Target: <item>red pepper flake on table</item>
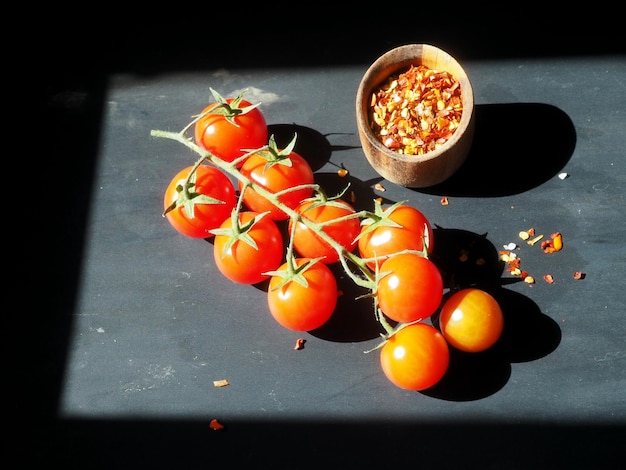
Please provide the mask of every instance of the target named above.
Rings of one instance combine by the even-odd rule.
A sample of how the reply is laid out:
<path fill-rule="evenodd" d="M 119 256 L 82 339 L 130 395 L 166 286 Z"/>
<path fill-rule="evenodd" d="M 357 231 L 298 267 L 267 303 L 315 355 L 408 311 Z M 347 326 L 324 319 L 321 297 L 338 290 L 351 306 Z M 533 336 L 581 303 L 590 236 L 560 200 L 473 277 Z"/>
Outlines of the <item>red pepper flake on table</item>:
<path fill-rule="evenodd" d="M 209 424 L 209 427 L 213 430 L 217 431 L 222 430 L 224 429 L 224 425 L 221 423 L 216 419 L 212 419 Z"/>

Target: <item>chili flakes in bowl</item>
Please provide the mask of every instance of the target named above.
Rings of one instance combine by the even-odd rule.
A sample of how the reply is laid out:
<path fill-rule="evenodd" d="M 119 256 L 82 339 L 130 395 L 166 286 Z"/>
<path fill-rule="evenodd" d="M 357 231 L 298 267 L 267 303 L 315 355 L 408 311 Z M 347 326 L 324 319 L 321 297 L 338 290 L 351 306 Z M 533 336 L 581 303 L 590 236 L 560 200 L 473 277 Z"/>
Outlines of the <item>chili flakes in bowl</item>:
<path fill-rule="evenodd" d="M 460 84 L 451 73 L 432 69 L 424 65 L 411 65 L 409 69 L 389 79 L 386 84 L 373 93 L 370 104 L 372 109 L 372 128 L 384 146 L 404 155 L 422 155 L 443 145 L 452 135 L 460 125 L 463 108 Z"/>

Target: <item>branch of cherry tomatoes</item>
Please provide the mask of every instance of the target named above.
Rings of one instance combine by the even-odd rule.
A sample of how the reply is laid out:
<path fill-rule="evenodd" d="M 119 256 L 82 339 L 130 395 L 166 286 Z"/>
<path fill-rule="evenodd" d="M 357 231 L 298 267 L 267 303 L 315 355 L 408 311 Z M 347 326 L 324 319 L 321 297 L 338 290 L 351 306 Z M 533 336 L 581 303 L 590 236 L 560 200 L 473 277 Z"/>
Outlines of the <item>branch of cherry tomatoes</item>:
<path fill-rule="evenodd" d="M 214 238 L 213 256 L 220 273 L 237 284 L 255 284 L 268 280 L 268 308 L 277 322 L 293 331 L 311 331 L 324 325 L 334 313 L 340 291 L 329 265 L 339 263 L 353 282 L 369 292 L 364 296 L 372 298 L 376 318 L 383 328 L 382 341 L 375 349 L 381 349 L 381 365 L 387 377 L 402 389 L 422 390 L 436 384 L 443 376 L 449 364 L 449 344 L 472 353 L 494 345 L 502 330 L 502 315 L 496 301 L 486 292 L 474 288 L 457 292 L 442 305 L 444 288 L 440 271 L 430 258 L 434 243 L 432 226 L 424 214 L 404 201 L 385 207 L 376 199 L 371 210 L 357 211 L 345 198 L 347 187 L 337 195 L 328 196 L 314 180 L 314 174 L 307 160 L 294 151 L 297 134 L 285 148 L 279 148 L 259 107 L 244 99 L 244 93 L 226 99 L 210 88 L 214 101 L 179 132 L 153 130 L 150 135 L 180 142 L 200 156 L 195 163 L 183 169 L 172 178 L 165 192 L 163 215 L 179 233 L 194 238 Z M 439 328 L 423 323 L 441 308 Z M 286 221 L 289 239 L 285 245 L 278 223 Z M 485 330 L 485 334 L 467 334 L 476 324 Z M 459 307 L 466 315 L 465 321 L 457 321 Z M 477 315 L 488 305 L 487 315 Z"/>

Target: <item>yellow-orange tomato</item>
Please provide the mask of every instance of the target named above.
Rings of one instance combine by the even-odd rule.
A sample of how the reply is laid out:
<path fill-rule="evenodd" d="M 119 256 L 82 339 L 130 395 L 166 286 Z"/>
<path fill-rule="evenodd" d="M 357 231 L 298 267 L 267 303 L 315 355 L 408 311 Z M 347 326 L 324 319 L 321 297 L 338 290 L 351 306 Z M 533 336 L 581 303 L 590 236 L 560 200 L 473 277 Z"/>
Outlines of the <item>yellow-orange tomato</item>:
<path fill-rule="evenodd" d="M 483 351 L 493 346 L 500 337 L 504 326 L 504 317 L 500 306 L 494 297 L 479 288 L 466 288 L 455 293 L 445 301 L 442 307 L 439 319 L 439 328 L 449 344 L 459 350 L 467 352 L 478 352 Z"/>
<path fill-rule="evenodd" d="M 387 340 L 381 349 L 380 356 L 381 367 L 386 377 L 394 384 L 400 388 L 411 390 L 420 391 L 431 387 L 441 380 L 448 368 L 450 359 L 448 346 L 442 334 L 431 325 L 423 323 L 414 323 L 400 329 Z"/>

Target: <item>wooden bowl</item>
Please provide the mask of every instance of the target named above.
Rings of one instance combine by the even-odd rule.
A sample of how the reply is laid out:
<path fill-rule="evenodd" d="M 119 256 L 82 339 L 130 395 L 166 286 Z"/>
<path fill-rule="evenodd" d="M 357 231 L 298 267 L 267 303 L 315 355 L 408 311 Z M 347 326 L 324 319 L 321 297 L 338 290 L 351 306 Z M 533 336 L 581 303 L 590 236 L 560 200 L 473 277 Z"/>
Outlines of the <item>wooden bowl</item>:
<path fill-rule="evenodd" d="M 388 181 L 405 187 L 418 188 L 433 186 L 446 180 L 463 164 L 469 152 L 474 134 L 474 101 L 472 85 L 465 71 L 455 59 L 443 50 L 429 44 L 409 44 L 392 49 L 381 56 L 368 68 L 359 85 L 356 97 L 356 116 L 359 135 L 365 156 L 373 168 Z M 420 155 L 407 155 L 399 153 L 384 146 L 372 129 L 370 103 L 373 91 L 381 87 L 389 77 L 405 71 L 412 65 L 416 66 L 421 64 L 436 71 L 448 71 L 460 83 L 463 109 L 459 126 L 449 139 L 440 147 Z"/>

